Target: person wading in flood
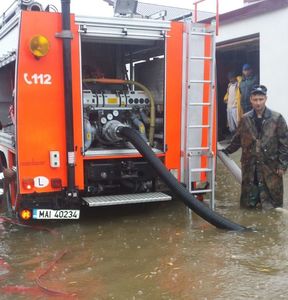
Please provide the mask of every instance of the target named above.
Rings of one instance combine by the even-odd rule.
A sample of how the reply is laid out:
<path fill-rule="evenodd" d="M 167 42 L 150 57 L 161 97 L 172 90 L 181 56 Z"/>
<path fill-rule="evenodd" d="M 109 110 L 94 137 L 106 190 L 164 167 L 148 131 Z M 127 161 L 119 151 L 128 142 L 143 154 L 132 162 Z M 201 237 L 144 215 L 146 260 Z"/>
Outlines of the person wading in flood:
<path fill-rule="evenodd" d="M 283 206 L 283 177 L 288 165 L 288 132 L 287 125 L 281 114 L 273 111 L 266 107 L 267 95 L 267 89 L 264 85 L 254 86 L 251 92 L 250 100 L 253 109 L 244 115 L 240 122 L 239 126 L 230 144 L 223 152 L 229 155 L 242 147 L 241 168 L 242 166 L 242 178 L 241 197 L 240 201 L 241 207 L 260 208 L 269 209 Z"/>

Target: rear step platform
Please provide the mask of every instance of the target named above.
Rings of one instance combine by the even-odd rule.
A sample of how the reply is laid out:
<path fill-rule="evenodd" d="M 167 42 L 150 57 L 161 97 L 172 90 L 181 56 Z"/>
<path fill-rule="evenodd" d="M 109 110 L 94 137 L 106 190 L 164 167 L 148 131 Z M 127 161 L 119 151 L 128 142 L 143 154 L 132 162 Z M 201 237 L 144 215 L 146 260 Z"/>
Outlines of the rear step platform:
<path fill-rule="evenodd" d="M 115 205 L 131 204 L 142 203 L 154 202 L 167 201 L 172 200 L 172 197 L 168 195 L 161 192 L 154 192 L 152 193 L 147 193 L 129 194 L 119 195 L 101 196 L 89 197 L 85 197 L 81 198 L 86 202 L 84 203 L 90 207 L 108 206 Z"/>

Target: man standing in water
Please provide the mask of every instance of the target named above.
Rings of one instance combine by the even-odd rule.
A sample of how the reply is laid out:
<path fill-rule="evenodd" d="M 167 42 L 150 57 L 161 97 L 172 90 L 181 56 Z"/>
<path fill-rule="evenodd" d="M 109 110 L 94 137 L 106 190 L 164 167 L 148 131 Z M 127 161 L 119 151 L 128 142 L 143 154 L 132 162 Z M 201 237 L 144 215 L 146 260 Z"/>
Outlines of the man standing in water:
<path fill-rule="evenodd" d="M 227 154 L 233 153 L 242 147 L 241 168 L 242 166 L 242 177 L 241 198 L 240 203 L 242 207 L 259 208 L 269 209 L 283 206 L 283 176 L 288 166 L 288 132 L 287 125 L 281 114 L 273 111 L 266 107 L 267 95 L 267 90 L 265 86 L 261 85 L 252 88 L 250 99 L 252 110 L 245 114 L 241 120 L 238 128 L 229 146 L 223 152 Z"/>

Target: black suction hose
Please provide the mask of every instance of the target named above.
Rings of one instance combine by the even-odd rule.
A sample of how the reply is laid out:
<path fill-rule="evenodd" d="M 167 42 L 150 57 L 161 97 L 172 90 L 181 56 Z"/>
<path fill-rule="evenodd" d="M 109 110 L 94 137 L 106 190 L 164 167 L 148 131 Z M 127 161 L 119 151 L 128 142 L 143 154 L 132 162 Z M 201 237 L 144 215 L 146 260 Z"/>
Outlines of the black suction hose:
<path fill-rule="evenodd" d="M 125 138 L 135 146 L 135 147 L 151 165 L 162 179 L 172 191 L 175 195 L 179 197 L 184 203 L 187 206 L 197 214 L 208 222 L 220 229 L 223 229 L 237 231 L 242 231 L 246 229 L 245 227 L 235 223 L 227 219 L 213 211 L 197 200 L 196 200 L 194 196 L 189 193 L 186 188 L 182 186 L 174 176 L 168 171 L 159 158 L 156 157 L 154 153 L 139 134 L 137 131 L 129 127 L 119 126 L 117 129 L 117 133 L 120 137 Z"/>

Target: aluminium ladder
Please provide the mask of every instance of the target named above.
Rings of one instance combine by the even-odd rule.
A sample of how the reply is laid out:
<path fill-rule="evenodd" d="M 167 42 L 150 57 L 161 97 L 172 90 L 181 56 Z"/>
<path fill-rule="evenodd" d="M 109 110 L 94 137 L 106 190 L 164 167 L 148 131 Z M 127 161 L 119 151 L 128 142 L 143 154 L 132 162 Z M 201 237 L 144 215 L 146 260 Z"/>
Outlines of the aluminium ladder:
<path fill-rule="evenodd" d="M 182 146 L 182 151 L 184 158 L 185 173 L 183 178 L 188 189 L 191 194 L 209 194 L 210 208 L 214 209 L 215 205 L 215 153 L 213 153 L 213 135 L 215 132 L 214 120 L 215 84 L 215 33 L 213 28 L 203 24 L 187 23 L 185 25 L 184 41 L 183 86 L 183 112 L 186 117 L 182 124 L 183 128 L 185 128 Z M 199 189 L 196 184 L 200 185 Z"/>

